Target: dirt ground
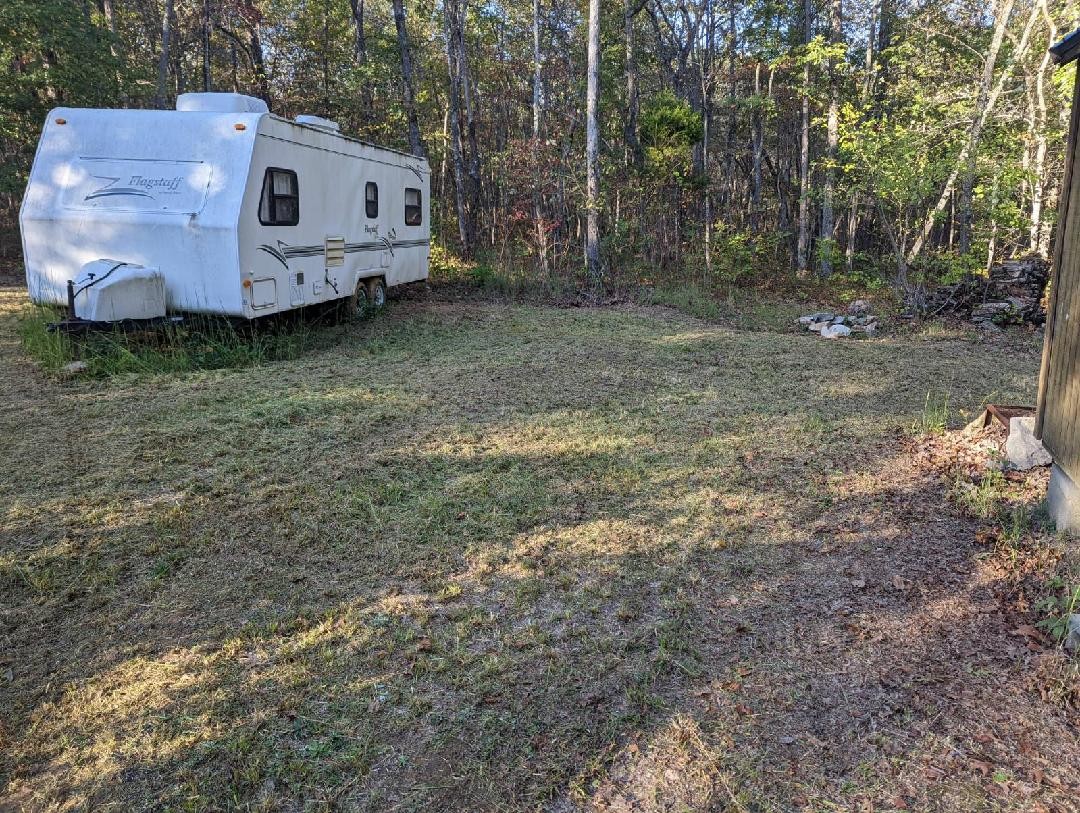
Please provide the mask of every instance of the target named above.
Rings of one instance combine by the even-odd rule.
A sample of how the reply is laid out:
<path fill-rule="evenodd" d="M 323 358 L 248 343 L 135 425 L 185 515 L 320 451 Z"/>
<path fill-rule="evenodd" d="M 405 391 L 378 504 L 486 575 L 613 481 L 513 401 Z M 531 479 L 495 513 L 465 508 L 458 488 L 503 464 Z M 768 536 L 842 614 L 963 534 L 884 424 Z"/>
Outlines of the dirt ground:
<path fill-rule="evenodd" d="M 566 309 L 411 298 L 377 318 L 340 329 L 334 342 L 297 360 L 209 372 L 60 379 L 39 372 L 16 335 L 24 294 L 10 287 L 0 292 L 0 809 L 18 810 L 743 811 L 1080 811 L 1080 724 L 1070 666 L 1037 627 L 1033 591 L 1053 568 L 1053 546 L 1029 519 L 1046 475 L 990 481 L 942 425 L 963 426 L 985 403 L 1033 400 L 1041 346 L 1033 334 L 993 340 L 939 328 L 860 341 L 828 341 L 806 334 L 731 329 L 659 308 Z M 1009 491 L 1021 509 L 1012 528 L 989 522 L 985 503 Z"/>

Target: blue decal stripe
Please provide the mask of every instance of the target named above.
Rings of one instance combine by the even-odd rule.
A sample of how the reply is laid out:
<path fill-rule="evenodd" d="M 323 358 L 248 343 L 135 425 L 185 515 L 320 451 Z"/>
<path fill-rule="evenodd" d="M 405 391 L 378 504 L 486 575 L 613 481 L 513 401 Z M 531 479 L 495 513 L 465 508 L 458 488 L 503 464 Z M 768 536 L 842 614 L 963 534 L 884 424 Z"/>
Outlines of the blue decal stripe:
<path fill-rule="evenodd" d="M 288 268 L 288 260 L 294 258 L 305 258 L 323 255 L 325 249 L 324 245 L 286 246 L 280 243 L 277 248 L 267 244 L 259 245 L 258 250 L 268 253 Z M 423 239 L 395 241 L 380 238 L 378 242 L 352 243 L 345 243 L 345 253 L 357 253 L 371 251 L 389 250 L 392 254 L 396 248 L 409 248 L 425 246 L 429 245 L 430 241 Z"/>

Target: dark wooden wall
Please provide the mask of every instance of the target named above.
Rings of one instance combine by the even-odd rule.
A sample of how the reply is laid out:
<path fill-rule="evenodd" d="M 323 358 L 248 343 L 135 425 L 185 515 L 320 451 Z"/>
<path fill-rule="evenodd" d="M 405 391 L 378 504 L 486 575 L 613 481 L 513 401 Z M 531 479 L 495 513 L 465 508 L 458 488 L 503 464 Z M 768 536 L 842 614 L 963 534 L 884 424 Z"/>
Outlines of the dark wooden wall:
<path fill-rule="evenodd" d="M 1039 390 L 1036 432 L 1061 468 L 1075 481 L 1080 482 L 1080 169 L 1076 167 L 1080 154 L 1076 148 L 1080 113 L 1080 71 L 1075 82 L 1064 185 L 1065 193 L 1059 203 L 1059 216 L 1054 252 L 1051 288 Z"/>

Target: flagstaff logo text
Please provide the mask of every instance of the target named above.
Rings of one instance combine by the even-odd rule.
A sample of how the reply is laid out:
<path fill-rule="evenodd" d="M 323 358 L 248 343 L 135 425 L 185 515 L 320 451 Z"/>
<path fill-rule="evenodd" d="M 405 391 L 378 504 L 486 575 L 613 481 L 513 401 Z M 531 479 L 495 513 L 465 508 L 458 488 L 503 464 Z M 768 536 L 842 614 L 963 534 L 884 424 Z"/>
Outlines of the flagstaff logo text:
<path fill-rule="evenodd" d="M 153 178 L 147 178 L 140 175 L 132 175 L 129 181 L 129 187 L 147 190 L 156 190 L 168 192 L 176 192 L 183 180 L 183 176 L 177 176 L 170 178 L 161 177 Z"/>

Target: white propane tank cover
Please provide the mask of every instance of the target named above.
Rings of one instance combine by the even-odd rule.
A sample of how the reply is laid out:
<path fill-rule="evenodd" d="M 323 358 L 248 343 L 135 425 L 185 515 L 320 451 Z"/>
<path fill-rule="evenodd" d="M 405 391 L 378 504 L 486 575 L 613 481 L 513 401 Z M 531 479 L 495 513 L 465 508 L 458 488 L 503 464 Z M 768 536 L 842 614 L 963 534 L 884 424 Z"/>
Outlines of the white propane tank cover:
<path fill-rule="evenodd" d="M 166 315 L 164 277 L 157 268 L 151 268 L 109 259 L 100 259 L 85 264 L 75 284 L 75 314 L 78 318 L 101 322 L 162 317 Z"/>
<path fill-rule="evenodd" d="M 295 117 L 296 123 L 336 132 L 340 132 L 340 125 L 336 122 L 319 116 L 302 114 Z"/>
<path fill-rule="evenodd" d="M 238 93 L 220 92 L 193 92 L 178 95 L 176 103 L 176 110 L 187 112 L 221 112 L 244 113 L 269 113 L 267 103 L 261 99 Z"/>

